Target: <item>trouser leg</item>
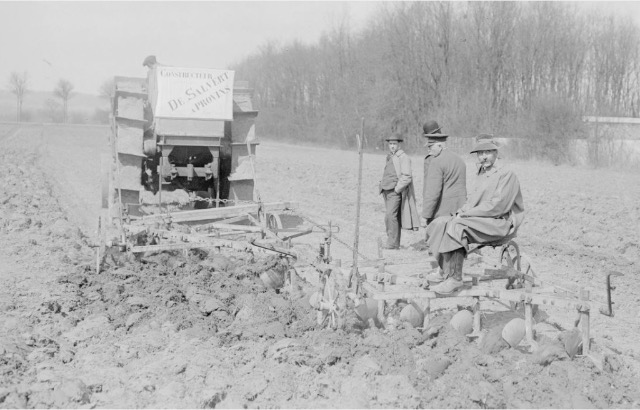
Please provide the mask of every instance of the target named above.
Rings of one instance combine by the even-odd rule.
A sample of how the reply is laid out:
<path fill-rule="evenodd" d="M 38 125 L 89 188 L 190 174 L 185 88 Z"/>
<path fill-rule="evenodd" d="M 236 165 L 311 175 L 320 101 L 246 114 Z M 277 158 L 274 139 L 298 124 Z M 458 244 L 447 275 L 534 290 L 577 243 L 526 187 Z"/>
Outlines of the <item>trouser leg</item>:
<path fill-rule="evenodd" d="M 385 204 L 386 208 L 385 217 L 385 223 L 387 235 L 387 245 L 389 246 L 400 247 L 400 208 L 401 198 L 399 194 L 392 190 L 389 190 L 385 192 Z"/>
<path fill-rule="evenodd" d="M 462 281 L 462 270 L 464 261 L 465 253 L 464 247 L 451 252 L 447 252 L 442 254 L 443 264 L 443 269 L 447 278 L 451 277 L 452 278 L 459 281 Z"/>

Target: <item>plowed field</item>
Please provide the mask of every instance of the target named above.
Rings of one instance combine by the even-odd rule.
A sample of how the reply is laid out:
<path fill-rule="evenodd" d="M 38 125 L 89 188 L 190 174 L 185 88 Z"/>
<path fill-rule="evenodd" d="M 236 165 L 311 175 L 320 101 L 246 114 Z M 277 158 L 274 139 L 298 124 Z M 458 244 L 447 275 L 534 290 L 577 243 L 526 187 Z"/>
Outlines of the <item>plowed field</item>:
<path fill-rule="evenodd" d="M 471 342 L 448 325 L 457 308 L 449 303 L 432 303 L 433 318 L 429 330 L 417 330 L 397 319 L 403 301 L 389 307 L 387 328 L 369 328 L 349 314 L 345 331 L 319 329 L 307 298 L 314 289 L 311 281 L 300 281 L 296 288 L 278 293 L 263 286 L 259 274 L 278 265 L 278 259 L 263 253 L 223 252 L 158 253 L 135 259 L 119 254 L 108 260 L 100 276 L 95 271 L 93 250 L 100 204 L 100 154 L 107 152 L 107 128 L 71 126 L 0 126 L 0 408 L 28 407 L 89 408 L 97 407 L 226 408 L 381 408 L 396 407 L 533 408 L 640 408 L 640 286 L 637 280 L 640 256 L 640 185 L 636 174 L 535 163 L 509 163 L 521 180 L 527 214 L 517 240 L 539 278 L 570 290 L 588 289 L 593 299 L 605 301 L 604 274 L 615 270 L 625 275 L 614 279 L 615 318 L 591 312 L 592 351 L 601 359 L 598 364 L 586 356 L 568 357 L 560 341 L 572 334 L 577 312 L 542 306 L 535 319 L 548 330 L 537 335 L 541 349 L 532 354 L 522 348 L 510 348 L 499 336 L 504 323 L 520 314 L 490 303 L 483 304 L 483 338 Z M 340 225 L 339 239 L 352 244 L 356 209 L 357 154 L 353 152 L 264 142 L 257 149 L 258 188 L 265 201 L 291 200 L 299 202 L 299 212 L 315 222 Z M 385 162 L 382 154 L 365 154 L 360 234 L 362 254 L 377 256 L 376 238 L 384 235 L 383 202 L 375 190 Z M 408 246 L 420 240 L 424 232 L 403 232 L 402 249 L 384 253 L 391 259 L 428 257 L 426 252 Z M 322 237 L 311 235 L 299 239 L 297 246 L 312 255 Z M 418 199 L 422 188 L 422 159 L 412 155 Z M 334 257 L 349 263 L 352 252 L 334 241 Z M 466 154 L 470 185 L 474 158 Z M 304 261 L 300 261 L 299 276 L 306 278 Z"/>

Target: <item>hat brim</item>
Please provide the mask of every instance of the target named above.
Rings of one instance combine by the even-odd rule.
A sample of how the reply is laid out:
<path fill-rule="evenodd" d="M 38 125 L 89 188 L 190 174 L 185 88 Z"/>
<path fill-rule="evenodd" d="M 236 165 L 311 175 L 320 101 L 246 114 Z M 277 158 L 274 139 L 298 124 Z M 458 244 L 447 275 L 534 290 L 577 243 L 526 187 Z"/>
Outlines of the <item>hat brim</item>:
<path fill-rule="evenodd" d="M 448 135 L 444 134 L 425 134 L 425 136 L 427 140 L 424 145 L 424 146 L 428 146 L 428 145 L 437 143 L 446 142 Z"/>
<path fill-rule="evenodd" d="M 498 146 L 494 143 L 488 142 L 482 142 L 484 143 L 477 144 L 470 153 L 475 153 L 479 151 L 498 150 Z"/>
<path fill-rule="evenodd" d="M 403 142 L 403 139 L 401 138 L 388 138 L 384 140 L 388 142 L 392 141 Z"/>

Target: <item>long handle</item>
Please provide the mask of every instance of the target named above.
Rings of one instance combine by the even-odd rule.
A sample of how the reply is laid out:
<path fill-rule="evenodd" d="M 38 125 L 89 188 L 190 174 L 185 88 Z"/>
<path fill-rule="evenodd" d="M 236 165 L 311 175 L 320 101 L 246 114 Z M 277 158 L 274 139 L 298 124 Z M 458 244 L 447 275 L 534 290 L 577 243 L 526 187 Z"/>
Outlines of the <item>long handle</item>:
<path fill-rule="evenodd" d="M 358 257 L 359 237 L 360 215 L 361 194 L 362 180 L 363 150 L 362 142 L 364 135 L 364 118 L 361 119 L 361 134 L 356 135 L 358 147 L 359 161 L 357 189 L 356 214 L 355 231 L 354 237 L 353 254 L 353 259 L 352 268 L 349 279 L 349 287 L 351 287 L 353 277 L 358 275 Z"/>

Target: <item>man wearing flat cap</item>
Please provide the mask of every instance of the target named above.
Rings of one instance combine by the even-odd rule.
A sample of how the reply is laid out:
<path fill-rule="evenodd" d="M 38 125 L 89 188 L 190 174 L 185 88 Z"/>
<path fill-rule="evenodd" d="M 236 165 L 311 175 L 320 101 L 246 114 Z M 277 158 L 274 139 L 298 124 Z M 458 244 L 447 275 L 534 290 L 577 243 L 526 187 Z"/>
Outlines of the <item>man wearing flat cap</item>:
<path fill-rule="evenodd" d="M 382 178 L 379 184 L 379 190 L 385 200 L 385 223 L 387 239 L 384 249 L 396 249 L 400 248 L 401 229 L 418 230 L 420 225 L 415 199 L 414 189 L 412 179 L 411 162 L 409 157 L 399 146 L 403 142 L 406 131 L 400 122 L 394 122 L 392 129 L 392 136 L 386 139 L 390 152 L 386 158 L 386 163 Z"/>
<path fill-rule="evenodd" d="M 476 137 L 476 144 L 471 153 L 476 153 L 479 163 L 474 191 L 470 195 L 466 202 L 455 215 L 439 217 L 428 226 L 427 231 L 429 248 L 443 263 L 443 270 L 448 279 L 430 289 L 436 293 L 449 294 L 463 288 L 462 267 L 470 243 L 487 244 L 505 241 L 506 239 L 514 237 L 524 218 L 524 204 L 519 182 L 514 172 L 496 161 L 498 154 L 498 145 L 492 134 L 481 134 Z"/>

